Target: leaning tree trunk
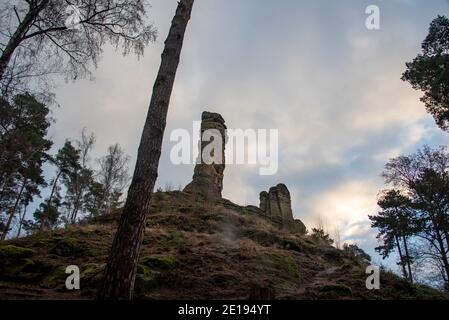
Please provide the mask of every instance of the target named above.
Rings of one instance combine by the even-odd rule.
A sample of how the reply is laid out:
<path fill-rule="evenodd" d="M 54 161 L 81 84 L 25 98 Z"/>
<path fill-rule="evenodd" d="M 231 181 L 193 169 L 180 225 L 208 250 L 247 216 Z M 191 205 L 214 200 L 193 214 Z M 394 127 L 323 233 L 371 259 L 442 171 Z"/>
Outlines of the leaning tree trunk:
<path fill-rule="evenodd" d="M 24 190 L 26 186 L 26 178 L 23 182 L 18 195 L 15 202 L 14 207 L 12 208 L 7 222 L 1 237 L 0 240 L 5 240 L 11 226 L 12 221 L 15 214 Z"/>
<path fill-rule="evenodd" d="M 127 300 L 132 298 L 133 294 L 135 277 L 146 220 L 146 216 L 149 212 L 151 195 L 158 175 L 158 167 L 169 104 L 187 25 L 190 18 L 194 0 L 180 0 L 165 44 L 159 71 L 154 86 L 150 104 L 138 151 L 136 165 L 132 181 L 128 191 L 128 195 L 112 246 L 109 257 L 102 286 L 97 295 L 97 299 L 116 299 Z"/>
<path fill-rule="evenodd" d="M 441 234 L 439 230 L 435 230 L 436 232 L 436 237 L 438 244 L 440 248 L 441 259 L 443 264 L 445 273 L 448 280 L 448 285 L 449 283 L 449 264 L 448 257 Z"/>
<path fill-rule="evenodd" d="M 24 208 L 23 213 L 20 219 L 19 226 L 16 238 L 19 238 L 21 233 L 22 227 L 24 223 L 25 218 L 27 210 L 27 205 L 25 205 Z"/>
<path fill-rule="evenodd" d="M 410 282 L 413 283 L 413 277 L 411 267 L 411 259 L 408 248 L 407 241 L 405 236 L 401 237 L 403 238 L 404 248 L 406 256 L 408 269 L 409 279 Z"/>
<path fill-rule="evenodd" d="M 399 236 L 395 236 L 396 243 L 398 250 L 398 251 L 400 258 L 402 269 L 403 275 L 405 279 L 408 279 L 408 276 L 404 262 L 404 256 L 403 256 L 400 244 L 398 237 Z"/>
<path fill-rule="evenodd" d="M 47 202 L 47 207 L 45 210 L 44 214 L 42 215 L 40 227 L 40 231 L 44 230 L 45 226 L 45 224 L 48 220 L 50 215 L 51 205 L 54 195 L 56 191 L 57 184 L 59 179 L 62 174 L 62 170 L 61 169 L 55 178 L 50 195 Z"/>

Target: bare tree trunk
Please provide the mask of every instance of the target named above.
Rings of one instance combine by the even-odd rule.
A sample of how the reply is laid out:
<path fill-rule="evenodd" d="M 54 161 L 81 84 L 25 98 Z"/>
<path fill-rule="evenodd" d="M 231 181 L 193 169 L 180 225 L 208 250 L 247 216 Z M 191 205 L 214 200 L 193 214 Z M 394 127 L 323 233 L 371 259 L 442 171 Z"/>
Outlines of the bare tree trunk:
<path fill-rule="evenodd" d="M 44 215 L 42 216 L 40 228 L 41 232 L 44 228 L 45 222 L 48 220 L 50 212 L 51 207 L 51 203 L 55 192 L 56 191 L 57 183 L 62 173 L 62 171 L 60 171 L 55 178 L 49 198 L 47 203 L 47 207 Z"/>
<path fill-rule="evenodd" d="M 406 260 L 408 268 L 409 279 L 412 284 L 413 282 L 413 277 L 411 269 L 410 258 L 410 257 L 407 244 L 406 238 L 407 237 L 403 236 L 403 240 L 405 252 L 406 258 L 408 260 Z"/>
<path fill-rule="evenodd" d="M 20 236 L 23 224 L 26 214 L 27 210 L 27 205 L 25 205 L 24 208 L 23 215 L 22 215 L 19 223 L 19 227 L 18 229 L 17 236 L 15 237 L 19 238 Z"/>
<path fill-rule="evenodd" d="M 74 208 L 72 211 L 68 220 L 70 224 L 75 224 L 78 211 L 79 211 L 81 204 L 81 199 L 82 191 L 78 190 L 80 189 L 78 188 L 76 199 L 74 203 Z"/>
<path fill-rule="evenodd" d="M 445 238 L 448 251 L 449 249 L 449 235 L 447 230 L 446 229 L 443 231 Z"/>
<path fill-rule="evenodd" d="M 439 230 L 436 230 L 436 237 L 438 244 L 440 248 L 441 259 L 446 273 L 447 279 L 449 279 L 449 263 L 447 254 L 441 234 Z"/>
<path fill-rule="evenodd" d="M 118 299 L 125 300 L 132 299 L 136 272 L 145 227 L 146 217 L 150 208 L 150 200 L 158 174 L 158 166 L 161 153 L 161 149 L 170 99 L 179 62 L 186 28 L 191 15 L 194 0 L 180 0 L 166 40 L 159 71 L 154 86 L 151 100 L 139 147 L 135 169 L 132 181 L 128 191 L 128 195 L 109 256 L 102 287 L 98 293 L 97 299 Z"/>
<path fill-rule="evenodd" d="M 77 214 L 79 209 L 77 204 L 75 204 L 75 206 L 70 215 L 70 216 L 69 220 L 68 218 L 69 224 L 75 224 L 76 222 Z"/>
<path fill-rule="evenodd" d="M 398 251 L 400 258 L 402 269 L 403 275 L 405 279 L 408 279 L 408 275 L 405 266 L 404 261 L 404 257 L 402 253 L 402 251 L 398 237 L 399 236 L 395 236 L 396 243 L 398 250 Z"/>
<path fill-rule="evenodd" d="M 20 22 L 17 28 L 9 40 L 1 55 L 0 60 L 0 79 L 2 79 L 9 63 L 15 51 L 19 46 L 21 42 L 25 39 L 26 33 L 28 32 L 34 21 L 38 16 L 41 11 L 49 4 L 49 0 L 43 0 L 38 4 L 29 4 L 29 9 L 26 15 Z"/>
<path fill-rule="evenodd" d="M 0 239 L 1 240 L 5 240 L 10 228 L 12 221 L 17 209 L 19 203 L 26 185 L 26 179 L 25 179 L 22 184 L 21 188 L 15 202 L 14 206 L 11 210 L 9 217 L 4 230 Z"/>

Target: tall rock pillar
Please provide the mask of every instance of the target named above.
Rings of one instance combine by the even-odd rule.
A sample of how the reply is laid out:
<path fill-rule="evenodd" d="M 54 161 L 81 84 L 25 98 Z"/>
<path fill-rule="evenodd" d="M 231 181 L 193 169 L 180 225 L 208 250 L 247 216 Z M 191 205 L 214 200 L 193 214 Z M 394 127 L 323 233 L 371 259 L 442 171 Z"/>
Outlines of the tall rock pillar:
<path fill-rule="evenodd" d="M 185 187 L 184 191 L 190 193 L 199 194 L 210 200 L 222 197 L 223 181 L 223 175 L 225 167 L 225 161 L 226 127 L 225 122 L 221 115 L 217 113 L 203 112 L 202 117 L 199 154 L 199 158 L 195 167 L 192 181 Z M 214 149 L 212 153 L 216 151 L 221 153 L 221 160 L 219 163 L 213 162 L 211 163 L 203 157 L 203 151 L 209 152 L 211 144 L 220 146 L 222 148 Z M 214 139 L 216 138 L 221 139 L 221 143 L 214 144 Z"/>

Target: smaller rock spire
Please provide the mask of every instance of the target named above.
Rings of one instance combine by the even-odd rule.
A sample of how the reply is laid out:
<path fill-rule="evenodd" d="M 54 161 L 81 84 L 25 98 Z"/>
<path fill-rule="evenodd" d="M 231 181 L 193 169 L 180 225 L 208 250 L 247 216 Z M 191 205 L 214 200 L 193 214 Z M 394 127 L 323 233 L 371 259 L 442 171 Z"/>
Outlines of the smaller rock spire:
<path fill-rule="evenodd" d="M 264 191 L 260 193 L 260 203 L 259 208 L 264 212 L 270 217 L 275 219 L 279 219 L 283 221 L 293 221 L 293 215 L 291 206 L 291 202 L 290 193 L 287 187 L 283 184 L 277 184 L 279 185 L 270 188 L 268 192 Z"/>

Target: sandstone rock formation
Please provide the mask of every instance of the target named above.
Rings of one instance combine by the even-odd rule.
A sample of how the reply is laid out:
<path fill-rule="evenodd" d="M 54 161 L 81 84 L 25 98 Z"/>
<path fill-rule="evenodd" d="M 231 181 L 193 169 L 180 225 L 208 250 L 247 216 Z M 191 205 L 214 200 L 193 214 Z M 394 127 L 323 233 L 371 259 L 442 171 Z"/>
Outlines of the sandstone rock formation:
<path fill-rule="evenodd" d="M 293 232 L 301 233 L 302 234 L 306 233 L 306 228 L 302 221 L 293 218 L 293 214 L 292 210 L 291 203 L 290 193 L 287 187 L 283 184 L 277 184 L 279 185 L 270 188 L 268 192 L 264 191 L 260 193 L 260 203 L 259 208 L 263 213 L 266 217 L 272 220 L 281 224 L 285 227 Z"/>
<path fill-rule="evenodd" d="M 268 192 L 264 191 L 260 193 L 260 204 L 259 208 L 268 216 L 271 218 L 278 219 L 284 221 L 293 221 L 293 215 L 291 206 L 291 202 L 290 193 L 287 187 L 283 184 L 277 184 L 279 185 L 270 188 Z"/>
<path fill-rule="evenodd" d="M 204 131 L 212 129 L 220 134 L 222 140 L 221 161 L 222 162 L 209 164 L 202 158 L 203 151 L 212 141 L 200 141 L 199 158 L 195 167 L 192 182 L 185 187 L 184 192 L 202 195 L 205 199 L 210 200 L 221 198 L 223 186 L 223 175 L 225 167 L 225 157 L 226 129 L 225 121 L 219 113 L 203 112 L 202 116 L 201 131 L 201 137 L 203 137 Z"/>
<path fill-rule="evenodd" d="M 262 191 L 259 196 L 260 201 L 259 208 L 265 213 L 270 214 L 269 203 L 268 199 L 269 197 L 268 192 L 264 191 Z"/>
<path fill-rule="evenodd" d="M 186 194 L 199 195 L 201 199 L 207 202 L 218 200 L 222 201 L 225 205 L 235 207 L 232 203 L 222 198 L 223 182 L 223 177 L 225 166 L 225 146 L 227 138 L 225 121 L 220 114 L 208 112 L 203 112 L 202 118 L 199 147 L 200 154 L 195 167 L 192 181 L 183 190 Z M 264 191 L 260 193 L 260 203 L 259 208 L 251 206 L 245 207 L 246 212 L 262 215 L 277 224 L 293 232 L 302 234 L 306 233 L 306 226 L 299 220 L 294 220 L 289 189 L 283 184 L 279 184 L 270 188 L 268 192 Z M 210 151 L 210 145 L 215 137 L 221 140 L 220 148 L 214 150 L 221 153 L 221 155 L 219 163 L 205 161 L 203 152 L 206 148 L 205 154 Z M 216 133 L 211 139 L 208 135 L 204 135 L 206 131 L 211 129 Z M 195 200 L 200 202 L 200 199 Z"/>

